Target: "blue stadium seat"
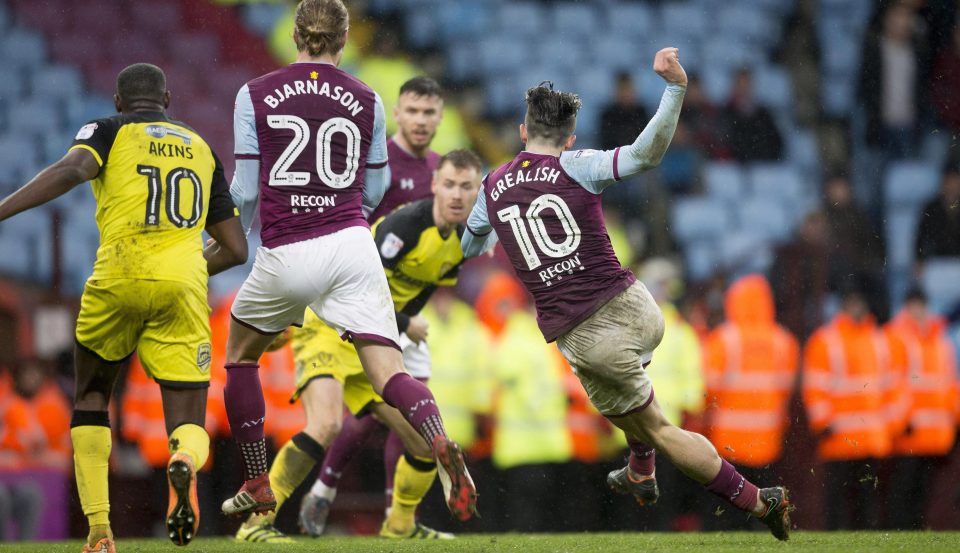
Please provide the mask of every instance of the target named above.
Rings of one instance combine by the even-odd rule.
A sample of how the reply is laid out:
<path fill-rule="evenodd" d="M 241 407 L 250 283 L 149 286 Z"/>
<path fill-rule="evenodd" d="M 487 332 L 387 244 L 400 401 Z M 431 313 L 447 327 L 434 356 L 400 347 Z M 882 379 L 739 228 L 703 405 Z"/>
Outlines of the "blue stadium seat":
<path fill-rule="evenodd" d="M 672 227 L 674 235 L 682 242 L 688 242 L 693 240 L 715 238 L 723 234 L 730 226 L 730 214 L 723 204 L 709 197 L 688 197 L 677 199 L 674 203 L 672 211 Z"/>
<path fill-rule="evenodd" d="M 716 14 L 717 34 L 744 39 L 757 46 L 770 46 L 776 43 L 780 35 L 780 27 L 775 20 L 762 11 L 746 6 L 733 4 L 718 10 Z"/>
<path fill-rule="evenodd" d="M 886 238 L 887 262 L 893 269 L 907 269 L 912 267 L 915 258 L 916 248 L 916 235 L 918 228 L 920 213 L 918 209 L 909 207 L 891 207 L 886 213 Z"/>
<path fill-rule="evenodd" d="M 5 3 L 0 2 L 0 30 L 4 30 L 11 26 L 12 22 L 12 18 L 8 9 Z"/>
<path fill-rule="evenodd" d="M 659 21 L 657 14 L 648 4 L 633 2 L 620 2 L 610 4 L 607 9 L 607 22 L 608 36 L 614 36 L 634 40 L 649 36 Z"/>
<path fill-rule="evenodd" d="M 537 3 L 526 1 L 505 3 L 497 8 L 496 29 L 502 34 L 501 41 L 505 38 L 513 39 L 523 35 L 534 37 L 545 33 L 553 25 L 549 20 L 550 12 Z M 504 42 L 511 42 L 511 39 Z"/>
<path fill-rule="evenodd" d="M 619 70 L 630 71 L 636 69 L 636 53 L 643 47 L 631 38 L 610 35 L 608 34 L 590 41 L 584 45 L 592 50 L 591 61 L 603 67 L 608 67 L 614 72 Z"/>
<path fill-rule="evenodd" d="M 487 76 L 492 77 L 488 81 L 489 85 L 499 79 L 505 68 L 510 70 L 531 69 L 529 49 L 517 40 L 506 40 L 501 36 L 488 36 L 481 40 L 476 46 L 479 52 L 480 67 Z"/>
<path fill-rule="evenodd" d="M 704 91 L 709 100 L 715 104 L 723 106 L 727 104 L 733 84 L 733 78 L 732 69 L 728 67 L 716 65 L 709 62 L 700 75 Z"/>
<path fill-rule="evenodd" d="M 826 79 L 821 82 L 821 93 L 824 112 L 828 116 L 845 119 L 849 117 L 855 106 L 855 84 L 854 77 L 849 76 L 842 78 Z"/>
<path fill-rule="evenodd" d="M 4 252 L 0 264 L 15 274 L 27 277 L 34 281 L 48 282 L 52 265 L 52 222 L 49 208 L 40 208 L 28 215 L 15 216 L 0 225 L 0 238 L 5 238 L 0 250 Z"/>
<path fill-rule="evenodd" d="M 0 67 L 0 99 L 4 104 L 8 106 L 16 103 L 21 96 L 26 93 L 26 82 L 21 69 L 16 67 L 4 65 Z"/>
<path fill-rule="evenodd" d="M 37 155 L 36 146 L 30 138 L 11 133 L 0 136 L 0 185 L 9 190 L 24 184 L 24 170 L 33 167 L 37 161 Z"/>
<path fill-rule="evenodd" d="M 464 37 L 479 37 L 491 29 L 493 20 L 493 1 L 479 3 L 465 0 L 442 2 L 439 7 L 440 33 L 443 39 L 447 42 Z"/>
<path fill-rule="evenodd" d="M 6 33 L 0 44 L 0 56 L 4 61 L 4 67 L 35 67 L 43 64 L 46 58 L 46 45 L 42 36 L 37 32 L 21 28 L 14 28 Z"/>
<path fill-rule="evenodd" d="M 940 174 L 935 167 L 925 163 L 906 161 L 890 164 L 884 179 L 884 190 L 886 201 L 890 206 L 919 208 L 938 193 L 940 182 Z"/>
<path fill-rule="evenodd" d="M 595 36 L 599 27 L 598 10 L 584 3 L 559 3 L 554 6 L 553 13 L 553 18 L 556 30 L 560 34 L 568 36 L 589 37 Z"/>
<path fill-rule="evenodd" d="M 601 64 L 600 60 L 592 60 L 590 56 L 591 52 L 587 45 L 576 37 L 566 34 L 553 34 L 536 41 L 532 45 L 535 52 L 535 58 L 542 63 L 563 69 L 563 74 L 573 73 L 577 71 L 581 71 L 586 67 Z M 530 53 L 526 53 L 526 65 L 529 65 L 529 60 Z M 613 77 L 609 74 L 605 80 L 609 81 Z"/>
<path fill-rule="evenodd" d="M 815 132 L 811 130 L 798 128 L 793 132 L 789 133 L 785 136 L 787 157 L 790 164 L 802 171 L 805 175 L 810 176 L 815 175 L 820 168 L 820 147 Z"/>
<path fill-rule="evenodd" d="M 735 278 L 749 273 L 764 272 L 772 265 L 773 258 L 769 243 L 751 230 L 728 233 L 720 239 L 719 253 L 722 266 Z"/>
<path fill-rule="evenodd" d="M 61 123 L 57 107 L 42 99 L 32 99 L 23 101 L 11 106 L 12 110 L 9 115 L 10 131 L 26 134 L 33 137 L 41 136 L 60 129 Z"/>
<path fill-rule="evenodd" d="M 726 71 L 733 71 L 741 67 L 755 67 L 766 61 L 766 53 L 745 41 L 726 35 L 721 36 L 714 34 L 704 40 L 702 48 L 705 68 L 716 68 Z"/>
<path fill-rule="evenodd" d="M 687 275 L 690 280 L 695 282 L 705 280 L 718 270 L 720 266 L 717 251 L 718 249 L 715 240 L 699 240 L 687 244 L 684 250 Z"/>
<path fill-rule="evenodd" d="M 76 67 L 61 65 L 48 65 L 34 71 L 31 80 L 31 97 L 48 99 L 48 101 L 72 97 L 79 97 L 84 93 L 83 81 L 80 73 Z"/>
<path fill-rule="evenodd" d="M 441 38 L 440 33 L 441 26 L 436 14 L 430 11 L 415 11 L 407 14 L 404 19 L 405 24 L 406 36 L 410 43 L 415 48 L 424 48 L 436 45 L 439 39 Z"/>
<path fill-rule="evenodd" d="M 707 35 L 710 29 L 710 21 L 707 11 L 693 2 L 676 2 L 665 4 L 661 9 L 661 29 L 671 32 L 673 31 L 698 37 Z"/>
<path fill-rule="evenodd" d="M 788 211 L 794 207 L 789 204 L 765 198 L 749 198 L 737 204 L 739 228 L 741 232 L 761 237 L 773 242 L 783 242 L 790 237 L 792 230 L 792 218 Z"/>
<path fill-rule="evenodd" d="M 742 168 L 736 162 L 710 162 L 705 165 L 703 172 L 704 185 L 708 195 L 729 204 L 733 204 L 742 200 L 745 193 L 746 183 Z"/>
<path fill-rule="evenodd" d="M 787 164 L 783 163 L 756 163 L 748 168 L 748 177 L 753 194 L 760 197 L 789 202 L 795 201 L 811 194 L 815 186 L 805 184 L 798 172 Z"/>
<path fill-rule="evenodd" d="M 482 70 L 480 63 L 480 56 L 476 42 L 472 40 L 461 41 L 450 44 L 447 50 L 447 66 L 450 77 L 456 81 L 463 81 L 480 75 Z"/>
<path fill-rule="evenodd" d="M 934 258 L 926 261 L 921 277 L 921 283 L 928 296 L 932 308 L 941 313 L 950 313 L 960 305 L 960 269 L 960 259 L 952 258 Z"/>
<path fill-rule="evenodd" d="M 791 79 L 787 71 L 782 66 L 766 65 L 761 65 L 754 71 L 754 91 L 759 102 L 764 105 L 776 111 L 789 114 L 793 106 L 793 88 Z"/>

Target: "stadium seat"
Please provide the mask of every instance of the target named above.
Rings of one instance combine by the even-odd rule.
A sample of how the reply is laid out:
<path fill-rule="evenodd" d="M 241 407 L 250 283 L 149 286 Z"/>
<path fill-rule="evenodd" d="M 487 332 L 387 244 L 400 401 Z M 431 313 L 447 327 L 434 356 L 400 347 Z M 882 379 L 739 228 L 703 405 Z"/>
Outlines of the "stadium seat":
<path fill-rule="evenodd" d="M 748 6 L 734 4 L 719 10 L 716 21 L 718 34 L 747 40 L 752 44 L 763 47 L 774 45 L 780 36 L 780 29 L 776 22 L 764 12 Z"/>
<path fill-rule="evenodd" d="M 742 168 L 736 162 L 710 162 L 705 165 L 703 172 L 704 185 L 708 195 L 729 204 L 733 204 L 741 200 L 745 192 L 746 184 Z"/>
<path fill-rule="evenodd" d="M 79 98 L 84 92 L 83 81 L 79 71 L 74 66 L 56 65 L 51 64 L 36 70 L 31 77 L 31 98 L 43 98 L 50 102 L 70 97 Z"/>
<path fill-rule="evenodd" d="M 19 98 L 26 92 L 25 80 L 21 69 L 16 67 L 3 65 L 5 66 L 0 66 L 0 102 L 8 106 L 16 103 Z"/>
<path fill-rule="evenodd" d="M 891 207 L 886 213 L 886 238 L 887 262 L 892 268 L 899 269 L 910 268 L 914 262 L 916 250 L 916 235 L 918 228 L 920 213 L 918 209 L 909 207 Z"/>
<path fill-rule="evenodd" d="M 549 19 L 550 12 L 537 3 L 526 1 L 510 2 L 500 5 L 497 9 L 496 28 L 502 36 L 497 38 L 501 40 L 507 37 L 514 39 L 521 36 L 535 37 L 546 33 L 548 29 L 552 28 L 552 23 Z"/>
<path fill-rule="evenodd" d="M 444 2 L 439 5 L 439 32 L 444 41 L 448 42 L 454 39 L 466 37 L 480 37 L 491 28 L 493 16 L 491 2 L 480 3 L 462 0 Z"/>
<path fill-rule="evenodd" d="M 693 2 L 675 2 L 663 5 L 661 9 L 661 29 L 678 32 L 697 37 L 708 35 L 711 27 L 708 13 L 700 6 Z"/>
<path fill-rule="evenodd" d="M 599 11 L 584 3 L 559 3 L 554 5 L 553 14 L 554 24 L 557 32 L 563 35 L 581 37 L 592 37 L 596 34 L 598 26 L 598 15 Z"/>
<path fill-rule="evenodd" d="M 784 137 L 786 142 L 787 159 L 790 164 L 800 170 L 805 176 L 810 177 L 818 174 L 820 167 L 820 147 L 815 132 L 812 130 L 798 128 Z"/>
<path fill-rule="evenodd" d="M 404 26 L 406 33 L 406 37 L 410 44 L 415 48 L 424 48 L 436 45 L 438 40 L 441 38 L 440 33 L 441 26 L 436 14 L 430 11 L 417 11 L 407 14 L 404 20 Z"/>
<path fill-rule="evenodd" d="M 773 258 L 768 242 L 750 230 L 741 230 L 741 231 L 725 234 L 719 242 L 720 263 L 733 278 L 755 272 L 764 272 L 769 269 L 772 264 Z"/>
<path fill-rule="evenodd" d="M 12 132 L 24 133 L 33 137 L 37 137 L 47 133 L 59 130 L 61 124 L 60 117 L 57 112 L 57 107 L 44 100 L 39 99 L 23 100 L 12 106 L 9 116 L 10 128 Z"/>
<path fill-rule="evenodd" d="M 785 163 L 757 163 L 750 166 L 747 171 L 751 191 L 755 196 L 788 202 L 792 202 L 800 199 L 810 194 L 815 187 L 811 185 L 806 185 L 796 170 Z"/>
<path fill-rule="evenodd" d="M 920 208 L 925 203 L 938 193 L 940 182 L 940 175 L 936 168 L 926 163 L 907 161 L 892 163 L 887 170 L 884 181 L 884 193 L 887 204 L 891 206 Z"/>
<path fill-rule="evenodd" d="M 447 53 L 447 66 L 450 77 L 456 81 L 463 81 L 477 76 L 481 74 L 482 70 L 479 59 L 480 58 L 476 42 L 472 40 L 454 42 L 449 45 Z"/>
<path fill-rule="evenodd" d="M 707 197 L 687 197 L 677 199 L 674 203 L 672 211 L 672 227 L 674 235 L 682 242 L 687 242 L 698 239 L 714 238 L 723 234 L 730 226 L 730 215 L 727 209 L 719 202 Z"/>
<path fill-rule="evenodd" d="M 131 2 L 129 6 L 130 14 L 139 26 L 162 32 L 172 31 L 181 26 L 182 18 L 180 3 L 176 1 L 164 0 L 152 0 L 148 2 Z"/>
<path fill-rule="evenodd" d="M 775 111 L 782 113 L 790 113 L 793 106 L 793 86 L 789 75 L 783 67 L 771 65 L 762 65 L 756 68 L 754 75 L 754 91 L 758 101 L 763 105 Z"/>
<path fill-rule="evenodd" d="M 738 227 L 740 232 L 760 237 L 773 242 L 783 242 L 790 237 L 792 230 L 792 218 L 788 211 L 794 207 L 789 203 L 775 201 L 767 198 L 755 198 L 746 199 L 737 205 Z"/>
<path fill-rule="evenodd" d="M 845 78 L 826 79 L 821 82 L 821 97 L 824 113 L 831 117 L 845 119 L 850 117 L 856 103 L 855 98 L 855 83 L 852 75 Z"/>
<path fill-rule="evenodd" d="M 44 64 L 46 57 L 46 45 L 42 36 L 34 31 L 16 27 L 5 32 L 5 36 L 0 44 L 0 56 L 4 61 L 3 66 L 8 67 L 14 67 L 25 68 L 34 67 Z"/>
<path fill-rule="evenodd" d="M 942 314 L 950 313 L 960 305 L 960 260 L 953 258 L 932 258 L 925 262 L 921 277 L 921 284 L 928 296 L 931 307 Z"/>
<path fill-rule="evenodd" d="M 712 240 L 699 240 L 694 242 L 687 244 L 684 250 L 687 275 L 690 280 L 695 282 L 704 280 L 712 275 L 719 267 L 716 242 Z"/>
<path fill-rule="evenodd" d="M 649 36 L 659 21 L 656 12 L 648 4 L 633 2 L 610 3 L 607 10 L 607 27 L 609 31 L 608 36 L 623 37 L 627 39 L 636 39 Z"/>
<path fill-rule="evenodd" d="M 714 104 L 723 106 L 727 104 L 733 84 L 733 76 L 731 70 L 725 66 L 719 66 L 708 62 L 708 64 L 700 76 L 705 94 Z"/>
<path fill-rule="evenodd" d="M 762 50 L 751 45 L 747 42 L 728 35 L 714 35 L 708 37 L 703 44 L 704 67 L 730 72 L 742 67 L 755 67 L 766 61 L 767 54 Z"/>
<path fill-rule="evenodd" d="M 581 42 L 576 36 L 565 34 L 557 33 L 538 40 L 532 44 L 536 58 L 541 62 L 561 69 L 564 75 L 591 68 L 595 69 L 599 67 L 605 69 L 607 60 L 590 60 L 590 48 L 581 47 Z M 607 81 L 611 80 L 610 72 L 606 70 L 606 75 L 603 80 Z M 526 57 L 529 61 L 529 52 Z"/>

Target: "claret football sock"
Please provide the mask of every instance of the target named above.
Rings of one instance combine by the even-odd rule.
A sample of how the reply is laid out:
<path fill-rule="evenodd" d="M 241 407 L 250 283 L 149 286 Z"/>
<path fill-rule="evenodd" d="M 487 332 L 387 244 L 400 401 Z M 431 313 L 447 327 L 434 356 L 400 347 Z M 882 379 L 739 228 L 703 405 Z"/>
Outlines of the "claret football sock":
<path fill-rule="evenodd" d="M 418 431 L 428 444 L 432 445 L 438 436 L 446 436 L 441 416 L 433 395 L 425 384 L 415 379 L 406 373 L 402 372 L 396 374 L 390 378 L 384 387 L 382 396 L 386 403 L 399 410 L 406 420 Z"/>
<path fill-rule="evenodd" d="M 392 503 L 395 476 L 399 460 L 404 453 L 405 447 L 399 435 L 395 432 L 391 431 L 388 436 L 384 448 L 384 469 L 386 477 L 385 486 L 385 491 L 386 507 L 388 512 Z"/>
<path fill-rule="evenodd" d="M 727 501 L 745 512 L 753 513 L 758 505 L 758 487 L 743 477 L 727 460 L 722 460 L 720 471 L 714 479 L 706 485 L 706 489 L 717 496 Z"/>
<path fill-rule="evenodd" d="M 244 480 L 250 480 L 268 471 L 268 466 L 264 430 L 265 406 L 259 375 L 259 363 L 229 363 L 224 366 L 227 370 L 227 380 L 224 390 L 224 401 L 232 434 L 237 442 L 244 462 L 245 473 Z"/>
<path fill-rule="evenodd" d="M 437 472 L 436 465 L 432 459 L 425 459 L 413 456 L 406 452 L 398 459 L 392 502 L 385 526 L 394 533 L 407 533 L 415 526 L 415 515 L 418 506 L 433 484 Z"/>
<path fill-rule="evenodd" d="M 284 445 L 278 453 L 270 470 L 270 481 L 277 503 L 276 507 L 278 511 L 282 505 L 306 477 L 317 463 L 323 460 L 324 448 L 306 433 L 300 432 Z"/>
<path fill-rule="evenodd" d="M 75 469 L 78 492 L 83 512 L 87 518 L 90 529 L 88 540 L 92 540 L 91 545 L 101 538 L 112 538 L 109 520 L 110 509 L 108 483 L 109 458 L 112 450 L 112 438 L 107 411 L 89 411 L 75 410 L 71 422 L 71 439 L 73 444 Z"/>
<path fill-rule="evenodd" d="M 379 423 L 371 416 L 357 417 L 350 415 L 344 419 L 342 428 L 340 432 L 327 449 L 318 478 L 329 488 L 336 488 L 342 473 L 356 453 L 360 450 L 369 434 Z"/>
<path fill-rule="evenodd" d="M 627 439 L 631 452 L 628 463 L 631 470 L 632 471 L 643 476 L 653 476 L 655 469 L 655 450 L 643 443 L 632 439 Z"/>

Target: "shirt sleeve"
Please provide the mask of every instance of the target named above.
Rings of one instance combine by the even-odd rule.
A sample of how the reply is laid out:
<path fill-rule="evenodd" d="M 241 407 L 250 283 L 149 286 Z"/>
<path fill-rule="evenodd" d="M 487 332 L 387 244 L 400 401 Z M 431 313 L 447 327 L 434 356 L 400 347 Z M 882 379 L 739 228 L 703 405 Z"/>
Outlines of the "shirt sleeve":
<path fill-rule="evenodd" d="M 410 213 L 408 209 L 386 217 L 377 225 L 374 234 L 374 240 L 384 268 L 389 277 L 402 258 L 416 246 L 420 234 L 409 221 Z"/>
<path fill-rule="evenodd" d="M 209 207 L 206 219 L 206 226 L 214 225 L 239 215 L 239 211 L 236 207 L 231 197 L 229 186 L 225 178 L 223 166 L 221 162 L 214 152 L 212 152 L 215 162 L 215 167 L 212 178 Z"/>
<path fill-rule="evenodd" d="M 235 142 L 234 151 L 236 159 L 259 159 L 260 153 L 254 109 L 248 85 L 245 84 L 238 92 L 235 100 L 234 123 L 234 134 Z"/>
<path fill-rule="evenodd" d="M 69 150 L 80 149 L 86 150 L 93 155 L 101 169 L 107 162 L 109 153 L 115 140 L 119 127 L 119 121 L 115 118 L 104 118 L 90 121 L 80 128 L 75 137 Z"/>
<path fill-rule="evenodd" d="M 255 115 L 248 85 L 244 85 L 237 93 L 234 115 L 235 162 L 235 172 L 229 190 L 232 200 L 239 209 L 241 224 L 245 231 L 249 232 L 255 216 L 259 197 L 259 183 L 260 151 L 256 128 Z"/>
<path fill-rule="evenodd" d="M 632 144 L 623 146 L 610 150 L 581 150 L 574 152 L 564 152 L 560 159 L 561 165 L 568 174 L 586 189 L 594 193 L 600 193 L 614 183 L 624 178 L 658 166 L 672 139 L 676 128 L 685 91 L 684 85 L 668 84 L 664 92 L 657 112 Z"/>
<path fill-rule="evenodd" d="M 372 141 L 368 154 L 362 194 L 362 203 L 365 210 L 371 212 L 376 209 L 385 194 L 390 182 L 390 172 L 388 164 L 385 111 L 380 95 L 376 95 L 374 124 Z"/>
<path fill-rule="evenodd" d="M 497 240 L 497 236 L 490 223 L 488 218 L 485 194 L 486 177 L 484 177 L 476 202 L 468 218 L 465 232 L 461 240 L 461 247 L 465 258 L 474 257 L 488 250 L 494 246 Z"/>

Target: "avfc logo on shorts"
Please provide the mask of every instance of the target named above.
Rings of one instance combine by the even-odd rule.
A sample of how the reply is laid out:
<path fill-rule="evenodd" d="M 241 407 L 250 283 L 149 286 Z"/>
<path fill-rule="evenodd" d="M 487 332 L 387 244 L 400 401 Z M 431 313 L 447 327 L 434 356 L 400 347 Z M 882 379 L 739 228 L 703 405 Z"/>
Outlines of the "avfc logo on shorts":
<path fill-rule="evenodd" d="M 208 343 L 203 343 L 198 346 L 197 355 L 197 365 L 200 370 L 205 373 L 209 371 L 211 360 L 211 345 Z"/>

